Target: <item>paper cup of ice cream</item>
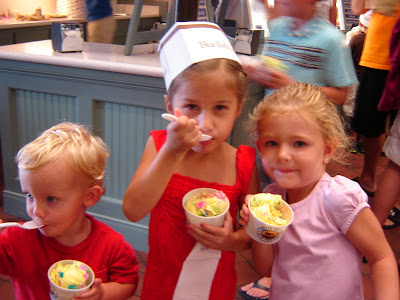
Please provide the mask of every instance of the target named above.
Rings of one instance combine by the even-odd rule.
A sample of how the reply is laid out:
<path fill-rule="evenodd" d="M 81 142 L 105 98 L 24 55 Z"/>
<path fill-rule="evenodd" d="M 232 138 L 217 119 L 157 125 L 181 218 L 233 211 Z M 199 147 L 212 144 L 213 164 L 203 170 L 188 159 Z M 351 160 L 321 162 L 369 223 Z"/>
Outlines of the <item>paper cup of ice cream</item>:
<path fill-rule="evenodd" d="M 216 226 L 222 227 L 225 219 L 226 214 L 229 210 L 230 205 L 229 200 L 223 191 L 218 190 L 209 188 L 200 188 L 189 191 L 183 198 L 182 203 L 186 216 L 188 222 L 197 226 L 200 227 L 200 223 L 205 223 Z"/>
<path fill-rule="evenodd" d="M 249 216 L 249 220 L 245 228 L 246 231 L 250 237 L 260 243 L 269 244 L 277 243 L 279 241 L 287 227 L 292 223 L 294 215 L 290 205 L 284 201 L 280 195 L 262 193 L 256 194 L 251 197 L 248 204 L 250 212 Z"/>
<path fill-rule="evenodd" d="M 55 263 L 49 268 L 48 273 L 48 277 L 50 284 L 50 298 L 53 300 L 68 300 L 72 299 L 77 294 L 86 291 L 90 288 L 94 281 L 95 277 L 93 270 L 87 265 L 79 261 L 73 260 L 62 260 Z"/>

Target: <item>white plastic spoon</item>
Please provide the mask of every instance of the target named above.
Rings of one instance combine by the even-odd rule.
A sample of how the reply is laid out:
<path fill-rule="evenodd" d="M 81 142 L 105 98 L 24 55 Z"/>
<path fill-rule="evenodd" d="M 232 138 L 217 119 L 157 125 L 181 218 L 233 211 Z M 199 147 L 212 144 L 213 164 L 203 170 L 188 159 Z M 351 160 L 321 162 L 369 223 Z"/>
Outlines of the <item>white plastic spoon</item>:
<path fill-rule="evenodd" d="M 162 115 L 161 113 L 161 117 L 166 120 L 171 121 L 177 120 L 179 118 L 171 114 L 167 113 L 163 113 Z M 207 135 L 203 134 L 202 133 L 200 140 L 201 141 L 207 141 L 213 138 L 212 137 L 212 136 Z"/>
<path fill-rule="evenodd" d="M 16 222 L 12 222 L 0 223 L 0 228 L 3 228 L 15 226 L 25 229 L 34 229 L 39 228 L 45 225 L 39 225 L 32 220 L 27 222 L 26 222 L 22 224 Z"/>

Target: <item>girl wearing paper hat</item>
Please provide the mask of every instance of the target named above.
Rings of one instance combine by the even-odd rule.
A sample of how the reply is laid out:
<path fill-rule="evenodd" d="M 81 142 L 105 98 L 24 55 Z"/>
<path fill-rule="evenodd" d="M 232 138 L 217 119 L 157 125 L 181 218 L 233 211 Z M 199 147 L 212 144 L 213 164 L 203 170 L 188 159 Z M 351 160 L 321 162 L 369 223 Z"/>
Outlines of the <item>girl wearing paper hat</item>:
<path fill-rule="evenodd" d="M 230 135 L 235 120 L 240 114 L 247 88 L 247 80 L 238 59 L 227 38 L 216 24 L 205 22 L 182 22 L 174 25 L 161 40 L 159 48 L 166 86 L 168 93 L 165 97 L 167 111 L 179 118 L 169 123 L 166 130 L 152 131 L 146 146 L 140 163 L 124 197 L 123 209 L 126 216 L 135 222 L 143 218 L 150 212 L 149 239 L 150 248 L 141 299 L 201 299 L 230 300 L 234 298 L 237 278 L 234 266 L 235 258 L 234 252 L 251 246 L 249 238 L 243 229 L 236 230 L 236 222 L 237 210 L 247 193 L 257 193 L 259 189 L 254 149 L 247 146 L 232 147 L 225 141 Z M 182 197 L 192 189 L 206 187 L 224 191 L 230 201 L 230 208 L 222 227 L 203 224 L 199 227 L 187 223 L 182 204 Z M 213 138 L 207 141 L 199 141 L 202 133 L 209 135 Z"/>

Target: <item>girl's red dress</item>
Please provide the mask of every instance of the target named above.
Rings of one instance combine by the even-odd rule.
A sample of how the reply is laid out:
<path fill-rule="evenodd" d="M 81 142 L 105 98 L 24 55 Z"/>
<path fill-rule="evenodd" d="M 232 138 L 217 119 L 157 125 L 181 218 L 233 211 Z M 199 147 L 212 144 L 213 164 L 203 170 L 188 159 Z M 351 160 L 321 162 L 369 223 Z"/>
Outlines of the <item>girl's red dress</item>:
<path fill-rule="evenodd" d="M 197 241 L 186 232 L 186 220 L 184 210 L 182 206 L 182 198 L 189 191 L 196 188 L 206 187 L 224 191 L 230 201 L 230 211 L 235 228 L 238 209 L 239 196 L 246 194 L 254 165 L 255 157 L 255 150 L 248 146 L 239 146 L 236 153 L 237 175 L 236 183 L 232 186 L 202 181 L 175 173 L 169 182 L 161 198 L 155 207 L 151 211 L 149 227 L 149 252 L 141 299 L 148 300 L 161 299 L 165 300 L 172 299 L 174 292 L 182 267 L 183 263 Z M 235 268 L 235 252 L 223 251 L 212 285 L 209 300 L 234 300 L 237 279 Z M 166 130 L 151 131 L 158 152 L 166 140 L 167 134 Z"/>

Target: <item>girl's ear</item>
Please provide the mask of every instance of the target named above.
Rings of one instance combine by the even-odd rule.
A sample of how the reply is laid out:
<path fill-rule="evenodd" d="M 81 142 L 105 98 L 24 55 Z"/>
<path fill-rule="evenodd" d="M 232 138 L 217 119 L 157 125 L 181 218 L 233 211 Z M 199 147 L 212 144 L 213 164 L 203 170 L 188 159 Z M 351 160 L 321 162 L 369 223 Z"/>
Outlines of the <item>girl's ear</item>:
<path fill-rule="evenodd" d="M 174 114 L 172 105 L 169 97 L 168 94 L 165 94 L 164 97 L 165 104 L 166 106 L 166 110 L 169 112 L 167 113 Z"/>
<path fill-rule="evenodd" d="M 98 185 L 97 185 L 90 187 L 88 190 L 83 204 L 87 207 L 90 207 L 96 204 L 99 200 L 103 192 L 102 188 Z"/>
<path fill-rule="evenodd" d="M 323 162 L 324 164 L 328 164 L 330 160 L 335 152 L 337 148 L 337 141 L 335 140 L 331 140 L 327 142 L 326 143 L 324 153 L 324 158 Z"/>

